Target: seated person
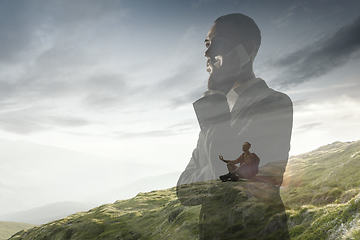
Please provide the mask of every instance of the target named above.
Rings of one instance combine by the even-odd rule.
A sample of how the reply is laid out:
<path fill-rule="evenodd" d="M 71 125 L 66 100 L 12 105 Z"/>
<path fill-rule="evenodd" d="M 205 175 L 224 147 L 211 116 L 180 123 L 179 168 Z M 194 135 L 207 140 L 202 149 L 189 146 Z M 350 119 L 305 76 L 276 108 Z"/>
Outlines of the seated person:
<path fill-rule="evenodd" d="M 245 142 L 243 145 L 242 149 L 244 152 L 240 157 L 235 160 L 224 160 L 223 156 L 220 155 L 219 157 L 223 162 L 227 163 L 227 167 L 230 173 L 220 176 L 220 179 L 224 182 L 225 182 L 229 179 L 231 179 L 231 181 L 236 181 L 240 179 L 238 178 L 244 178 L 249 179 L 255 176 L 258 172 L 258 168 L 260 161 L 259 157 L 254 153 L 250 153 L 249 149 L 250 149 L 251 145 L 249 142 Z M 239 167 L 236 166 L 237 163 L 241 163 Z"/>

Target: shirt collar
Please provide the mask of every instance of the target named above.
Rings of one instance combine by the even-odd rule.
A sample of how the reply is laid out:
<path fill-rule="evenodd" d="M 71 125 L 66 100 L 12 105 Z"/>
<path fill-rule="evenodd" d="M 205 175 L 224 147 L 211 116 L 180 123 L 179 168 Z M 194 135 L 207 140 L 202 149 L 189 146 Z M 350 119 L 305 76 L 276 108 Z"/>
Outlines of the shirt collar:
<path fill-rule="evenodd" d="M 252 79 L 251 79 L 231 90 L 229 92 L 227 95 L 227 100 L 229 105 L 230 111 L 232 110 L 237 100 L 238 96 L 244 92 L 253 85 L 263 79 L 259 78 L 254 78 Z"/>

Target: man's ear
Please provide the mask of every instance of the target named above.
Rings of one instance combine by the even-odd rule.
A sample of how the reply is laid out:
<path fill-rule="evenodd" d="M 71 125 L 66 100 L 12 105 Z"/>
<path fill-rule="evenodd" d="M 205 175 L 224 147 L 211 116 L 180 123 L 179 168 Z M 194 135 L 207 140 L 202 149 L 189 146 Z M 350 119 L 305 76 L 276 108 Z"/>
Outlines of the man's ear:
<path fill-rule="evenodd" d="M 250 58 L 253 57 L 255 56 L 252 56 L 256 54 L 256 44 L 254 40 L 251 40 L 247 42 L 244 47 L 246 51 L 250 57 Z"/>

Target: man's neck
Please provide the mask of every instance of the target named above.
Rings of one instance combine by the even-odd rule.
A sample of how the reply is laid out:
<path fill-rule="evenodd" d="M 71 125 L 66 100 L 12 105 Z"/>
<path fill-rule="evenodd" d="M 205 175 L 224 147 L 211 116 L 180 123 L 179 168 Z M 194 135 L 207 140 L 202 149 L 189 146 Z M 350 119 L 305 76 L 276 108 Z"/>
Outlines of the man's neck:
<path fill-rule="evenodd" d="M 250 80 L 255 78 L 256 77 L 253 71 L 246 71 L 248 72 L 240 73 L 240 74 L 237 81 L 234 84 L 232 88 L 233 89 Z"/>

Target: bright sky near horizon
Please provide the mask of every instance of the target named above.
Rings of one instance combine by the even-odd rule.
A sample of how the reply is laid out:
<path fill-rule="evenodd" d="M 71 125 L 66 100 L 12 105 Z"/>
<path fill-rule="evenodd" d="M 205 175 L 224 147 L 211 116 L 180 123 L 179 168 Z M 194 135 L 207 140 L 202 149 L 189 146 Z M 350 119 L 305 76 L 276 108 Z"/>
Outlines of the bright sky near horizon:
<path fill-rule="evenodd" d="M 204 40 L 209 29 L 217 17 L 234 12 L 241 12 L 253 18 L 262 31 L 262 43 L 254 67 L 256 76 L 264 79 L 270 87 L 288 94 L 294 102 L 294 122 L 290 155 L 296 155 L 336 141 L 348 141 L 359 140 L 360 104 L 360 64 L 360 1 L 355 0 L 257 1 L 223 1 L 209 0 L 187 1 L 147 0 L 135 1 L 126 0 L 90 1 L 85 0 L 39 1 L 3 0 L 0 5 L 0 135 L 4 139 L 25 141 L 68 149 L 99 156 L 108 159 L 136 161 L 164 165 L 170 171 L 182 171 L 187 164 L 197 140 L 199 129 L 192 105 L 206 89 L 207 78 Z"/>

